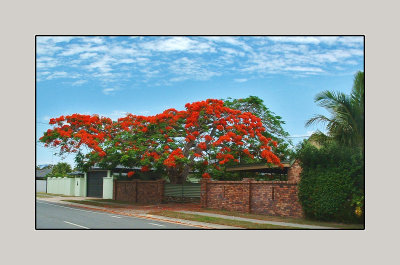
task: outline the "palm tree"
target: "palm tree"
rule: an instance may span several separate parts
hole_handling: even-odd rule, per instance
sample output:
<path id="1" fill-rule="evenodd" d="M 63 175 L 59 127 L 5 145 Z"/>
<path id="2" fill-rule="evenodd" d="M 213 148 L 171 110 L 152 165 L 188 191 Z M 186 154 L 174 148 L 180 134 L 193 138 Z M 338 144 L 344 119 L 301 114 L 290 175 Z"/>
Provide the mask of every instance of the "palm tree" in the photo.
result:
<path id="1" fill-rule="evenodd" d="M 364 102 L 365 98 L 364 87 L 364 72 L 357 72 L 355 76 L 352 90 L 350 95 L 339 92 L 324 91 L 316 95 L 315 102 L 320 106 L 325 108 L 331 113 L 331 117 L 327 117 L 323 115 L 316 115 L 305 123 L 307 127 L 312 124 L 321 122 L 327 124 L 328 136 L 338 143 L 354 147 L 359 147 L 363 148 L 364 144 Z"/>

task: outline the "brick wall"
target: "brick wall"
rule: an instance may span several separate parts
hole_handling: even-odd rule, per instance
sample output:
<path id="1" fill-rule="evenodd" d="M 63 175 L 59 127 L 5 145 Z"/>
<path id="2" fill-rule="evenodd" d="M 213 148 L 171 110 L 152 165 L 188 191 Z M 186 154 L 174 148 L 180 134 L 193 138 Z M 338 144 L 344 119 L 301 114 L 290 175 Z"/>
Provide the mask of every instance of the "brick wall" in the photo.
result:
<path id="1" fill-rule="evenodd" d="M 129 181 L 118 181 L 114 180 L 113 200 L 132 202 L 145 203 L 161 203 L 163 198 L 164 190 L 164 180 L 148 181 L 135 180 Z"/>
<path id="2" fill-rule="evenodd" d="M 245 179 L 242 181 L 221 181 L 201 180 L 201 201 L 202 207 L 217 209 L 271 215 L 293 217 L 303 217 L 302 209 L 297 196 L 298 190 L 297 183 L 286 181 L 256 181 L 249 179 Z"/>
<path id="3" fill-rule="evenodd" d="M 303 213 L 302 208 L 298 199 L 298 183 L 300 179 L 301 167 L 296 161 L 288 171 L 288 181 L 256 181 L 252 179 L 243 179 L 243 181 L 213 181 L 205 179 L 201 179 L 201 203 L 202 207 L 216 209 L 271 215 L 277 216 L 298 217 L 303 217 Z"/>

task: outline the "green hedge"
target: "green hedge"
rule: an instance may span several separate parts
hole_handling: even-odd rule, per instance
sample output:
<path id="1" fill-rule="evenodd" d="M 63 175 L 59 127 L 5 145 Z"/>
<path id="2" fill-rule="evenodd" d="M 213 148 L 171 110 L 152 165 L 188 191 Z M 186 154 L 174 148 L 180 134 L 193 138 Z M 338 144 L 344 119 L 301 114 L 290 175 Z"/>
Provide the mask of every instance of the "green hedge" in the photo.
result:
<path id="1" fill-rule="evenodd" d="M 308 218 L 329 221 L 352 222 L 362 222 L 364 211 L 364 163 L 361 150 L 344 147 L 334 144 L 330 144 L 318 149 L 310 144 L 304 143 L 298 153 L 298 157 L 303 169 L 299 186 L 299 199 L 303 207 L 305 214 Z M 362 214 L 356 214 L 356 209 L 361 210 Z"/>

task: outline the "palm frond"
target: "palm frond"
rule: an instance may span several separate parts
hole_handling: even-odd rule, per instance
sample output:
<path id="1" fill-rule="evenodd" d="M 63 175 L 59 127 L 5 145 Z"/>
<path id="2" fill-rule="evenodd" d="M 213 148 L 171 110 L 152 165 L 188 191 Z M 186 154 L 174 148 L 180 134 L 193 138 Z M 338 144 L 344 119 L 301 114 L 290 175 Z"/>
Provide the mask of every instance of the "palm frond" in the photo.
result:
<path id="1" fill-rule="evenodd" d="M 330 123 L 331 121 L 330 119 L 323 115 L 315 115 L 315 116 L 311 118 L 306 122 L 305 126 L 308 127 L 313 124 L 320 123 Z"/>
<path id="2" fill-rule="evenodd" d="M 312 124 L 321 122 L 326 123 L 328 134 L 338 141 L 344 144 L 355 145 L 362 145 L 364 134 L 364 72 L 358 72 L 355 77 L 351 94 L 349 95 L 340 92 L 324 91 L 316 95 L 315 102 L 320 106 L 324 108 L 333 115 L 329 118 L 322 115 L 317 115 L 307 121 L 305 125 L 308 127 Z"/>

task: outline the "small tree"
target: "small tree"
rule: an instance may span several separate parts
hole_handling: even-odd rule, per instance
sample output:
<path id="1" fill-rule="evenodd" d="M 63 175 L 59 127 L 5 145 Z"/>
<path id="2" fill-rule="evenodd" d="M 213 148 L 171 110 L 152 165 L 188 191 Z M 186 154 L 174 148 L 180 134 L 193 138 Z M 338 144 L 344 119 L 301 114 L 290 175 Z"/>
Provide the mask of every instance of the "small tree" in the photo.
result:
<path id="1" fill-rule="evenodd" d="M 60 162 L 58 163 L 52 167 L 52 171 L 48 174 L 47 173 L 46 177 L 63 177 L 67 176 L 67 174 L 72 172 L 72 168 L 71 167 L 68 163 L 64 162 Z"/>

